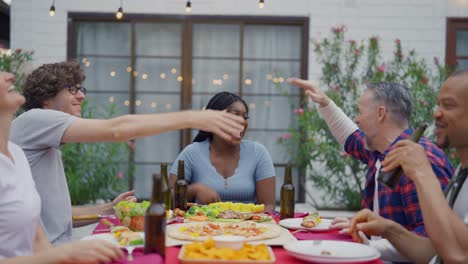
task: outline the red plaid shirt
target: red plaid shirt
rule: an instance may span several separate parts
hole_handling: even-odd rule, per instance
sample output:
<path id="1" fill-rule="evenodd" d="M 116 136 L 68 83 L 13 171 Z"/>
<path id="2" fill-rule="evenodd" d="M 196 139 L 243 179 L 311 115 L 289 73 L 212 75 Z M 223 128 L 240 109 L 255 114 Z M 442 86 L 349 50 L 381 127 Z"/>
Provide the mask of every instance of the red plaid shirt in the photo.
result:
<path id="1" fill-rule="evenodd" d="M 397 186 L 393 189 L 388 188 L 380 184 L 378 186 L 379 214 L 383 217 L 397 222 L 409 230 L 421 235 L 427 235 L 424 229 L 423 219 L 414 182 L 403 174 Z M 408 138 L 413 132 L 413 128 L 408 128 L 385 150 L 383 154 L 377 151 L 370 151 L 365 148 L 365 136 L 364 132 L 357 130 L 347 138 L 345 145 L 345 149 L 350 155 L 368 165 L 365 187 L 362 194 L 362 208 L 368 208 L 372 211 L 375 186 L 376 160 L 383 161 L 387 153 L 393 149 L 395 144 L 400 140 Z M 442 190 L 446 187 L 453 174 L 453 168 L 444 152 L 434 144 L 427 139 L 423 137 L 419 142 L 424 148 L 433 169 L 440 182 Z"/>

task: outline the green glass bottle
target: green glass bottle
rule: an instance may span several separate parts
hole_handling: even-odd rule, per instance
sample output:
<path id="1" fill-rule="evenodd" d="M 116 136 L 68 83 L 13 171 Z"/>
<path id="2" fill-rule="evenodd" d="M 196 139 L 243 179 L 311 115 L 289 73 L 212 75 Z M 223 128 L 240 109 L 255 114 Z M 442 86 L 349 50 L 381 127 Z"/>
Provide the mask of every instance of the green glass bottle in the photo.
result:
<path id="1" fill-rule="evenodd" d="M 164 259 L 165 255 L 165 245 L 166 213 L 164 201 L 163 184 L 163 179 L 162 175 L 154 174 L 153 177 L 153 186 L 151 203 L 145 214 L 145 226 L 144 230 L 145 236 L 144 253 L 146 254 L 155 253 L 160 254 Z"/>
<path id="2" fill-rule="evenodd" d="M 166 210 L 170 210 L 172 209 L 171 204 L 172 206 L 172 197 L 169 183 L 168 179 L 167 168 L 167 163 L 161 163 L 161 175 L 163 179 L 162 187 L 164 200 L 165 202 L 165 206 Z"/>
<path id="3" fill-rule="evenodd" d="M 187 210 L 187 193 L 188 185 L 186 180 L 185 179 L 185 173 L 184 160 L 179 160 L 178 163 L 178 168 L 177 181 L 175 182 L 174 193 L 174 208 L 178 208 L 185 211 Z"/>
<path id="4" fill-rule="evenodd" d="M 380 172 L 378 177 L 377 180 L 382 184 L 390 188 L 395 188 L 398 184 L 403 173 L 403 171 L 401 167 L 400 166 L 388 172 Z M 414 142 L 418 142 L 427 127 L 427 124 L 422 124 L 417 128 L 409 139 Z"/>
<path id="5" fill-rule="evenodd" d="M 284 183 L 281 188 L 280 199 L 280 218 L 282 219 L 289 218 L 293 218 L 294 216 L 295 204 L 295 190 L 294 186 L 292 182 L 292 169 L 290 164 L 287 164 L 286 168 L 285 169 L 284 179 Z"/>

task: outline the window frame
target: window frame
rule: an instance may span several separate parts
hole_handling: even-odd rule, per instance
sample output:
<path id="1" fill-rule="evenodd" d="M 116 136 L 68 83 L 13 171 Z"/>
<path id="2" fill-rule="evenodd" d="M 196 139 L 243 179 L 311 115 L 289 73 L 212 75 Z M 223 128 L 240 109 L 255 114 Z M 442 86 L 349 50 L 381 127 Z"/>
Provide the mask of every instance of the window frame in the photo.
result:
<path id="1" fill-rule="evenodd" d="M 457 56 L 456 51 L 456 34 L 459 29 L 468 30 L 468 18 L 454 17 L 447 18 L 446 41 L 446 64 L 451 68 L 456 69 L 457 65 L 457 59 L 468 59 L 468 55 L 462 56 Z"/>
<path id="2" fill-rule="evenodd" d="M 230 16 L 208 15 L 192 15 L 188 16 L 182 15 L 142 14 L 125 14 L 122 20 L 116 20 L 114 13 L 70 12 L 68 13 L 67 34 L 67 59 L 72 59 L 76 58 L 77 52 L 77 23 L 82 22 L 99 22 L 130 23 L 131 29 L 131 58 L 130 67 L 135 68 L 136 55 L 135 50 L 136 41 L 135 28 L 135 23 L 180 23 L 182 27 L 181 63 L 180 67 L 181 73 L 184 78 L 180 85 L 180 101 L 181 109 L 192 109 L 192 82 L 187 80 L 192 80 L 192 64 L 193 60 L 192 51 L 192 28 L 194 24 L 202 23 L 213 24 L 219 23 L 226 24 L 239 24 L 241 28 L 240 37 L 242 55 L 244 30 L 245 25 L 276 25 L 280 26 L 297 25 L 302 27 L 302 31 L 300 73 L 300 78 L 307 79 L 308 74 L 309 40 L 309 17 L 273 16 Z M 130 73 L 129 86 L 129 113 L 136 113 L 135 105 L 136 84 L 134 75 Z M 298 170 L 298 202 L 305 202 L 305 190 L 306 174 L 305 170 Z M 180 151 L 191 142 L 192 133 L 190 129 L 180 131 Z M 239 59 L 240 66 L 239 83 L 239 90 L 240 96 L 247 95 L 255 96 L 255 93 L 244 93 L 242 86 L 242 75 L 244 58 L 240 54 Z M 129 177 L 128 187 L 133 190 L 134 177 Z M 129 164 L 134 164 L 134 153 L 131 152 L 128 160 Z M 275 167 L 286 167 L 286 163 L 274 163 Z M 301 90 L 300 97 L 300 101 L 304 102 L 304 94 Z M 271 130 L 260 129 L 258 131 L 269 131 Z"/>

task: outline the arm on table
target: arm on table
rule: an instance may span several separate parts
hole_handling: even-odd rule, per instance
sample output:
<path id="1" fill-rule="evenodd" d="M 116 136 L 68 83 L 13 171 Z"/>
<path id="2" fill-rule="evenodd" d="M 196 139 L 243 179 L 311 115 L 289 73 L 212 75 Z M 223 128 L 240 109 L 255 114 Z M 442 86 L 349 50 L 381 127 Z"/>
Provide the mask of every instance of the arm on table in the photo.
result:
<path id="1" fill-rule="evenodd" d="M 114 210 L 113 207 L 119 202 L 124 200 L 131 201 L 136 201 L 136 197 L 134 197 L 134 190 L 125 192 L 116 197 L 112 202 L 99 205 L 91 206 L 76 206 L 72 207 L 72 216 L 89 215 L 98 215 L 100 214 L 105 215 L 114 214 Z M 73 221 L 73 226 L 78 227 L 88 225 L 96 222 L 100 219 L 94 220 L 85 220 Z"/>
<path id="2" fill-rule="evenodd" d="M 430 240 L 425 237 L 417 235 L 409 231 L 405 228 L 392 220 L 386 219 L 378 215 L 367 209 L 363 209 L 352 218 L 350 232 L 354 240 L 362 242 L 362 238 L 357 234 L 360 231 L 369 236 L 373 235 L 377 236 L 381 236 L 385 238 L 404 256 L 413 262 L 420 263 L 428 263 L 435 254 L 435 251 Z"/>
<path id="3" fill-rule="evenodd" d="M 276 190 L 275 178 L 277 177 L 270 177 L 265 179 L 257 181 L 256 184 L 256 202 L 259 204 L 264 204 L 265 206 L 265 211 L 268 212 L 274 212 L 275 210 L 276 196 L 275 192 Z"/>
<path id="4" fill-rule="evenodd" d="M 26 263 L 37 264 L 60 264 L 65 263 L 69 264 L 96 263 L 106 263 L 122 259 L 124 255 L 121 249 L 107 241 L 101 240 L 90 240 L 88 241 L 81 241 L 65 244 L 64 245 L 46 250 L 32 256 L 17 257 L 1 260 L 0 259 L 0 264 L 22 264 Z"/>

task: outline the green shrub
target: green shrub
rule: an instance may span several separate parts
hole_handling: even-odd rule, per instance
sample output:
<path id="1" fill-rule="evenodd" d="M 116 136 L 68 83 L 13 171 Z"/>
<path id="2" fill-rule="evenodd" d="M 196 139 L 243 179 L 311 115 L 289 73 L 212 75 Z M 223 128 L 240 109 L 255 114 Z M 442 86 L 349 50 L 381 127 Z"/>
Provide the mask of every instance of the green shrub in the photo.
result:
<path id="1" fill-rule="evenodd" d="M 128 174 L 132 174 L 133 170 L 128 168 L 128 152 L 133 150 L 134 142 L 126 143 L 67 143 L 61 147 L 62 157 L 71 198 L 73 205 L 78 205 L 95 202 L 97 199 L 110 200 L 114 198 L 120 193 L 127 189 L 127 182 Z M 96 118 L 95 113 L 95 109 L 89 107 L 86 101 L 82 108 L 82 117 L 87 118 Z M 115 112 L 115 104 L 111 103 L 106 111 L 97 117 L 100 118 L 109 118 L 113 116 Z"/>

